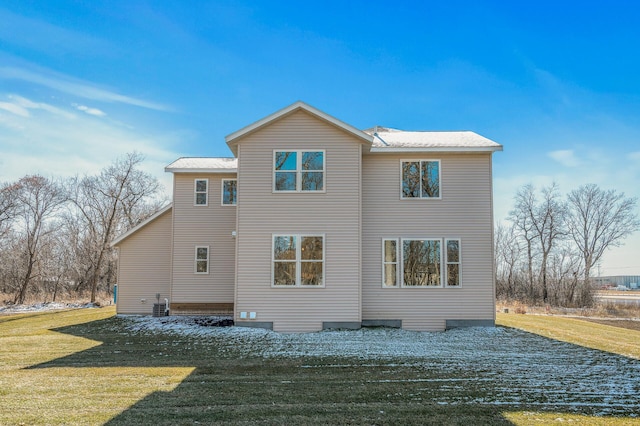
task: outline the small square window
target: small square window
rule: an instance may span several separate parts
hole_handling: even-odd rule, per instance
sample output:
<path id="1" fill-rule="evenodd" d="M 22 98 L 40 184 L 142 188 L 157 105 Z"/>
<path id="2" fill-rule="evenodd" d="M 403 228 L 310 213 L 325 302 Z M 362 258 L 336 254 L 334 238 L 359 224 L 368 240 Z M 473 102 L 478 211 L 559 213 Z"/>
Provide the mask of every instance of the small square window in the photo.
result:
<path id="1" fill-rule="evenodd" d="M 417 198 L 428 199 L 437 199 L 441 198 L 440 160 L 412 160 L 410 161 L 401 161 L 401 199 Z"/>
<path id="2" fill-rule="evenodd" d="M 325 151 L 274 151 L 274 163 L 273 190 L 276 192 L 324 192 Z"/>

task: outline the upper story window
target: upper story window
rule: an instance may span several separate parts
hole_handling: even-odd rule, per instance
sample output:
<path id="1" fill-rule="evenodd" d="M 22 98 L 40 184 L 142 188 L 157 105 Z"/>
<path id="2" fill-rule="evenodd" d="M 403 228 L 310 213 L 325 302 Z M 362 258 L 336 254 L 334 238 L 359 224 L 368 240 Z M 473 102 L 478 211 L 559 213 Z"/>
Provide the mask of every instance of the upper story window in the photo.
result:
<path id="1" fill-rule="evenodd" d="M 401 163 L 401 198 L 405 199 L 412 198 L 422 198 L 441 199 L 440 186 L 441 177 L 440 174 L 440 160 L 403 160 Z"/>
<path id="2" fill-rule="evenodd" d="M 274 180 L 273 187 L 274 191 L 283 192 L 324 192 L 325 151 L 321 151 L 274 151 Z"/>
<path id="3" fill-rule="evenodd" d="M 222 205 L 236 205 L 237 201 L 237 179 L 222 179 Z"/>
<path id="4" fill-rule="evenodd" d="M 194 186 L 194 204 L 197 206 L 208 206 L 208 179 L 195 179 Z"/>

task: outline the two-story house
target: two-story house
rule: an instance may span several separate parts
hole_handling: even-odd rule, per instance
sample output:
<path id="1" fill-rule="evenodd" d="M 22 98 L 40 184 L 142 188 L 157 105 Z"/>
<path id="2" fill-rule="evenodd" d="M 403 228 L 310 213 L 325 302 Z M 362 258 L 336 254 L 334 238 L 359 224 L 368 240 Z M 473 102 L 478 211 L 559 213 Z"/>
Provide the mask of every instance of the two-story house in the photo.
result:
<path id="1" fill-rule="evenodd" d="M 492 193 L 492 154 L 503 146 L 472 132 L 412 132 L 378 127 L 362 131 L 304 103 L 299 101 L 225 137 L 235 158 L 180 158 L 164 169 L 174 175 L 173 203 L 113 242 L 119 249 L 117 313 L 126 314 L 151 314 L 156 295 L 168 300 L 170 314 L 230 313 L 236 325 L 268 328 L 278 331 L 301 331 L 383 325 L 415 330 L 440 330 L 461 326 L 494 324 L 495 312 Z"/>

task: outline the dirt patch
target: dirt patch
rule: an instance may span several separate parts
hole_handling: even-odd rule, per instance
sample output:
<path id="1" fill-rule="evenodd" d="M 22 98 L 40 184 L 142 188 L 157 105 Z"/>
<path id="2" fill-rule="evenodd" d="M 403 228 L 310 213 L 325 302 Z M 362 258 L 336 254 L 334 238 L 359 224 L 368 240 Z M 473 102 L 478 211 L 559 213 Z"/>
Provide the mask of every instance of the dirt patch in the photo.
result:
<path id="1" fill-rule="evenodd" d="M 581 318 L 582 320 L 596 323 L 606 325 L 640 331 L 640 321 L 635 320 L 621 319 L 613 319 L 609 320 L 603 319 L 597 319 Z"/>

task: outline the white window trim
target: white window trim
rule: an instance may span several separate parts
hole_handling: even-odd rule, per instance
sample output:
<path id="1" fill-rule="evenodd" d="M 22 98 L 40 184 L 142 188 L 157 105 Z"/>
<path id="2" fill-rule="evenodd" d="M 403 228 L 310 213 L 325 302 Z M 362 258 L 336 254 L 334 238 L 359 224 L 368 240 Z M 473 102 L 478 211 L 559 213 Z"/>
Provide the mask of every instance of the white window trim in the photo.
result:
<path id="1" fill-rule="evenodd" d="M 206 246 L 202 245 L 200 246 L 195 246 L 194 257 L 194 274 L 199 275 L 207 275 L 209 274 L 210 264 L 209 260 L 210 258 L 210 250 L 209 246 Z M 207 265 L 206 272 L 198 272 L 197 264 L 201 261 L 204 261 L 206 259 L 198 259 L 198 249 L 202 249 L 200 248 L 206 248 L 207 250 L 207 254 L 206 263 Z"/>
<path id="2" fill-rule="evenodd" d="M 399 247 L 400 243 L 398 238 L 383 238 L 382 241 L 382 288 L 397 288 L 401 287 L 400 277 L 400 271 L 401 267 L 400 264 L 400 260 Z M 395 285 L 387 285 L 385 282 L 386 275 L 385 268 L 387 264 L 396 264 L 396 276 Z M 395 254 L 396 262 L 387 262 L 385 254 L 386 242 L 389 241 L 394 241 L 396 244 L 396 256 Z"/>
<path id="3" fill-rule="evenodd" d="M 326 284 L 325 264 L 326 254 L 326 238 L 324 233 L 306 233 L 302 234 L 290 233 L 278 233 L 276 234 L 272 234 L 271 239 L 271 287 L 280 289 L 287 288 L 325 288 Z M 283 236 L 288 237 L 292 236 L 296 238 L 296 284 L 292 285 L 276 285 L 274 282 L 274 266 L 276 261 L 274 258 L 274 245 L 275 237 L 281 237 Z M 303 262 L 301 258 L 301 246 L 300 242 L 302 237 L 322 237 L 322 285 L 305 285 L 301 284 L 301 265 Z"/>
<path id="4" fill-rule="evenodd" d="M 221 206 L 225 207 L 236 206 L 237 204 L 237 196 L 238 198 L 237 189 L 237 178 L 229 178 L 227 179 L 222 179 L 221 182 Z M 235 199 L 236 203 L 229 204 L 225 203 L 224 202 L 224 183 L 230 181 L 235 181 L 236 183 L 236 197 Z"/>
<path id="5" fill-rule="evenodd" d="M 400 238 L 400 249 L 399 247 L 400 254 L 401 269 L 400 278 L 400 286 L 403 288 L 443 288 L 443 273 L 442 269 L 443 265 L 443 238 L 423 237 L 414 238 L 410 237 L 405 238 Z M 440 241 L 440 282 L 438 286 L 417 286 L 405 285 L 404 280 L 404 241 Z"/>
<path id="6" fill-rule="evenodd" d="M 209 196 L 209 179 L 207 178 L 197 178 L 195 179 L 194 180 L 194 206 L 199 207 L 204 207 L 208 206 Z M 206 190 L 204 191 L 197 191 L 197 182 L 199 182 L 200 181 L 205 181 L 206 183 Z M 197 195 L 203 193 L 205 194 L 206 202 L 203 204 L 198 204 L 197 201 Z"/>
<path id="7" fill-rule="evenodd" d="M 462 278 L 462 242 L 461 238 L 444 238 L 444 245 L 443 249 L 444 253 L 444 270 L 445 274 L 444 278 L 444 284 L 446 288 L 461 288 L 463 283 Z M 454 286 L 448 285 L 448 264 L 458 264 L 458 278 L 459 284 Z M 448 256 L 447 243 L 450 241 L 458 241 L 458 262 L 449 262 Z"/>
<path id="8" fill-rule="evenodd" d="M 458 237 L 431 238 L 427 237 L 420 237 L 418 238 L 410 237 L 404 238 L 382 238 L 382 257 L 381 261 L 382 267 L 382 288 L 409 288 L 413 289 L 440 288 L 446 288 L 455 289 L 463 287 L 462 270 L 463 261 L 462 258 L 462 239 Z M 403 246 L 404 241 L 414 241 L 417 240 L 440 241 L 440 285 L 436 286 L 409 286 L 404 284 L 404 253 Z M 385 241 L 396 241 L 396 282 L 399 283 L 395 286 L 385 285 L 385 273 L 384 268 L 386 264 L 392 264 L 395 262 L 385 262 Z M 459 246 L 458 262 L 449 262 L 447 255 L 447 241 L 458 241 Z M 448 271 L 447 264 L 458 264 L 459 285 L 453 286 L 448 285 Z"/>
<path id="9" fill-rule="evenodd" d="M 272 159 L 272 193 L 282 194 L 283 193 L 326 193 L 326 149 L 306 149 L 302 150 L 286 149 L 274 149 Z M 302 190 L 302 154 L 306 152 L 323 152 L 323 170 L 316 170 L 323 173 L 323 190 Z M 276 171 L 275 167 L 276 153 L 279 152 L 296 152 L 296 190 L 276 190 Z M 288 171 L 293 173 L 293 170 Z"/>
<path id="10" fill-rule="evenodd" d="M 399 171 L 400 175 L 400 200 L 442 200 L 442 163 L 440 159 L 435 159 L 421 158 L 419 159 L 401 159 Z M 439 197 L 403 197 L 403 169 L 402 164 L 405 162 L 426 162 L 435 162 L 439 163 L 438 168 L 439 192 Z"/>

